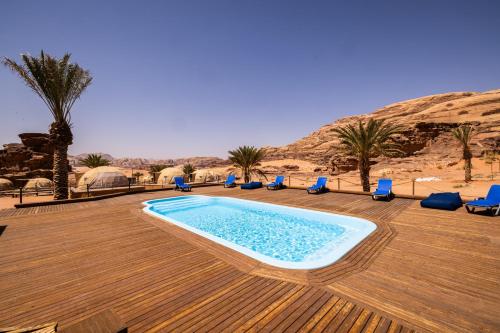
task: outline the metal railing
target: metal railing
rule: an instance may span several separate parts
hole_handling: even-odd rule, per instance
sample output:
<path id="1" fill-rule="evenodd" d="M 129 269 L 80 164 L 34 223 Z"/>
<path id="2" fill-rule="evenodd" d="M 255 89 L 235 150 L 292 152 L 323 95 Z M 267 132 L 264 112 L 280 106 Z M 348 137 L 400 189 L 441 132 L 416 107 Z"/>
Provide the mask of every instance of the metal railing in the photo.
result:
<path id="1" fill-rule="evenodd" d="M 426 196 L 434 192 L 460 192 L 462 196 L 473 198 L 485 195 L 490 183 L 500 183 L 500 174 L 496 174 L 492 177 L 484 178 L 473 178 L 473 181 L 468 183 L 462 182 L 458 182 L 453 185 L 449 181 L 438 179 L 428 181 L 426 177 L 399 179 L 393 179 L 393 191 L 397 194 L 411 196 Z M 305 188 L 316 183 L 317 178 L 321 176 L 327 177 L 328 181 L 327 188 L 334 191 L 347 191 L 362 192 L 362 186 L 360 180 L 353 181 L 352 177 L 350 178 L 339 176 L 318 175 L 311 176 L 286 175 L 284 185 L 290 188 Z M 379 178 L 391 178 L 390 176 L 376 177 L 371 176 L 370 179 L 370 186 L 372 191 L 376 189 Z M 275 173 L 266 179 L 259 177 L 259 181 L 264 183 L 274 181 Z"/>
<path id="2" fill-rule="evenodd" d="M 398 195 L 425 196 L 435 192 L 459 192 L 465 197 L 477 197 L 484 196 L 489 184 L 478 186 L 478 180 L 486 181 L 493 183 L 500 183 L 499 173 L 493 177 L 474 179 L 473 183 L 459 183 L 454 186 L 444 186 L 438 181 L 419 181 L 419 178 L 393 179 L 393 192 Z M 73 197 L 75 193 L 83 194 L 87 197 L 92 197 L 108 195 L 114 191 L 118 192 L 140 192 L 157 188 L 160 189 L 171 189 L 176 186 L 170 182 L 163 181 L 159 183 L 145 180 L 139 181 L 129 178 L 128 184 L 124 186 L 109 186 L 104 183 L 96 184 L 87 184 L 83 190 L 73 186 L 67 187 L 69 196 Z M 351 178 L 335 176 L 326 176 L 328 179 L 327 188 L 334 191 L 358 192 L 362 191 L 361 180 L 355 181 Z M 32 189 L 25 189 L 21 187 L 13 190 L 0 191 L 0 196 L 10 196 L 19 198 L 19 203 L 23 204 L 23 197 L 32 196 L 52 195 L 54 192 L 54 187 L 42 187 L 36 186 Z M 305 188 L 316 183 L 317 178 L 322 175 L 307 176 L 293 175 L 286 175 L 284 185 L 289 188 Z M 220 177 L 215 177 L 215 179 L 204 178 L 201 182 L 192 182 L 189 184 L 221 184 L 226 180 Z M 267 180 L 263 177 L 259 177 L 259 181 L 266 183 L 273 181 L 276 174 L 270 175 Z M 376 188 L 378 177 L 371 177 L 370 183 L 372 191 Z M 237 183 L 242 183 L 240 178 Z M 391 178 L 386 176 L 381 178 Z"/>

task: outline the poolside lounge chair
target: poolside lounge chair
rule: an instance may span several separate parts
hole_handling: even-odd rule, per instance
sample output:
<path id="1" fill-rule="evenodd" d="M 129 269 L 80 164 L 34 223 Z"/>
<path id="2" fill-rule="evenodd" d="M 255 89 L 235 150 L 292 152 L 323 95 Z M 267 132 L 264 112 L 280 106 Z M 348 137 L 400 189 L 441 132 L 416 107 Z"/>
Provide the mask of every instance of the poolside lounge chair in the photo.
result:
<path id="1" fill-rule="evenodd" d="M 285 177 L 283 176 L 276 176 L 276 177 L 275 181 L 270 183 L 266 186 L 268 190 L 275 190 L 283 188 L 284 186 L 283 182 L 284 182 Z"/>
<path id="2" fill-rule="evenodd" d="M 432 193 L 429 197 L 425 199 L 420 202 L 421 207 L 445 210 L 451 210 L 449 211 L 455 210 L 462 207 L 462 200 L 458 192 L 446 192 L 444 193 Z"/>
<path id="3" fill-rule="evenodd" d="M 175 186 L 174 190 L 189 191 L 191 191 L 191 186 L 187 184 L 184 183 L 184 178 L 182 177 L 176 177 L 174 178 L 175 182 Z"/>
<path id="4" fill-rule="evenodd" d="M 380 198 L 384 198 L 388 200 L 389 200 L 393 197 L 392 186 L 392 179 L 379 179 L 378 182 L 378 186 L 375 192 L 372 193 L 372 199 L 375 200 Z"/>
<path id="5" fill-rule="evenodd" d="M 466 209 L 469 213 L 473 213 L 476 208 L 483 208 L 491 212 L 493 216 L 498 216 L 500 213 L 500 185 L 496 184 L 492 185 L 486 197 L 487 198 L 478 198 L 465 204 Z"/>
<path id="6" fill-rule="evenodd" d="M 261 188 L 262 186 L 262 182 L 252 182 L 244 184 L 243 184 L 239 187 L 242 189 L 254 189 Z"/>
<path id="7" fill-rule="evenodd" d="M 229 174 L 224 184 L 224 188 L 226 188 L 235 187 L 236 185 L 235 180 L 236 182 L 236 176 L 232 174 Z"/>
<path id="8" fill-rule="evenodd" d="M 314 193 L 318 193 L 325 192 L 326 190 L 326 186 L 327 178 L 325 177 L 318 177 L 317 182 L 316 184 L 306 189 L 308 194 Z"/>

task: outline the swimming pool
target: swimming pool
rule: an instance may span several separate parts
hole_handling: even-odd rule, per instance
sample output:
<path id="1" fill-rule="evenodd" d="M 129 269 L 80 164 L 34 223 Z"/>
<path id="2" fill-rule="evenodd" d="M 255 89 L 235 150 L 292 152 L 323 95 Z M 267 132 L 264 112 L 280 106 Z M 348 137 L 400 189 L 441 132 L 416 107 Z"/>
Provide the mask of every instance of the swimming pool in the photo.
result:
<path id="1" fill-rule="evenodd" d="M 376 229 L 376 225 L 368 220 L 342 215 L 227 197 L 215 197 L 199 195 L 183 196 L 153 200 L 145 202 L 145 212 L 174 224 L 265 263 L 278 267 L 292 269 L 310 269 L 323 267 L 331 264 L 339 259 Z"/>

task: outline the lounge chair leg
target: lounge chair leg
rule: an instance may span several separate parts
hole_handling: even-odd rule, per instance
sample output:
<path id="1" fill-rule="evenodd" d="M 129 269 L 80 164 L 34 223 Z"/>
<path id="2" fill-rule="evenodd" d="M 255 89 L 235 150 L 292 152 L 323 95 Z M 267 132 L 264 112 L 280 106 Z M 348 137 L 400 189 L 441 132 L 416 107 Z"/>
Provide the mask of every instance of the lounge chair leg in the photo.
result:
<path id="1" fill-rule="evenodd" d="M 465 205 L 465 207 L 468 213 L 473 213 L 474 212 L 474 208 L 471 209 L 469 206 Z"/>

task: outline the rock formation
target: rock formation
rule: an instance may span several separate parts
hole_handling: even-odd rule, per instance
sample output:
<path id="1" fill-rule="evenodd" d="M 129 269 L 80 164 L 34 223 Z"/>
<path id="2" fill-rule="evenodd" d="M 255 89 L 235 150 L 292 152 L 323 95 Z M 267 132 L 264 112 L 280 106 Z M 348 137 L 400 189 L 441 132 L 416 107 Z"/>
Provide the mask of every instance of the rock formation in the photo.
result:
<path id="1" fill-rule="evenodd" d="M 14 181 L 18 179 L 36 178 L 39 177 L 52 179 L 53 174 L 52 170 L 53 162 L 53 156 L 54 148 L 50 143 L 48 134 L 40 133 L 24 133 L 19 135 L 22 143 L 16 143 L 4 144 L 0 152 L 0 176 Z"/>
<path id="2" fill-rule="evenodd" d="M 452 137 L 451 130 L 463 123 L 470 123 L 475 125 L 477 133 L 472 142 L 472 148 L 474 156 L 479 156 L 489 150 L 500 151 L 500 90 L 481 93 L 471 92 L 461 92 L 433 95 L 392 104 L 381 108 L 372 113 L 343 118 L 325 126 L 292 144 L 282 147 L 267 147 L 267 160 L 295 159 L 309 161 L 328 167 L 331 174 L 337 174 L 353 170 L 357 168 L 356 160 L 343 152 L 332 129 L 341 126 L 367 120 L 371 118 L 380 119 L 403 125 L 406 129 L 396 139 L 404 153 L 400 158 L 388 159 L 380 157 L 374 159 L 373 163 L 383 162 L 389 164 L 399 163 L 407 164 L 418 157 L 420 163 L 426 160 L 437 160 L 446 165 L 456 163 L 461 157 L 461 152 L 459 146 Z"/>

